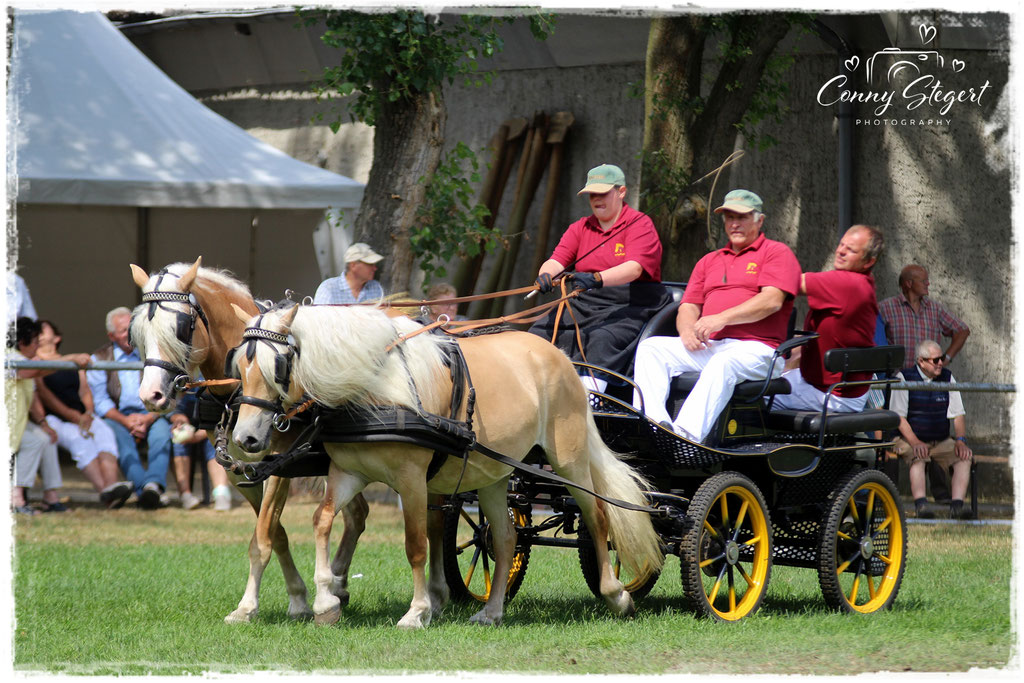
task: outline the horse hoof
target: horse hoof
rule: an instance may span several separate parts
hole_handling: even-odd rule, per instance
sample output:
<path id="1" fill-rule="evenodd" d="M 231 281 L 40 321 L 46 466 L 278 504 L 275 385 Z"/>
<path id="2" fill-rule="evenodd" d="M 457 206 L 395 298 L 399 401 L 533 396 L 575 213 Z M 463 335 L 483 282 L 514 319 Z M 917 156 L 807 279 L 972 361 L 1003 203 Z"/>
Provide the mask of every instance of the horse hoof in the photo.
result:
<path id="1" fill-rule="evenodd" d="M 234 624 L 251 623 L 255 618 L 257 614 L 257 611 L 250 612 L 237 609 L 224 618 L 225 624 Z"/>
<path id="2" fill-rule="evenodd" d="M 501 622 L 501 617 L 493 618 L 481 612 L 480 612 L 470 618 L 470 623 L 472 623 L 483 626 L 498 626 Z"/>
<path id="3" fill-rule="evenodd" d="M 314 620 L 314 613 L 308 607 L 304 609 L 289 612 L 289 618 L 295 621 L 300 621 L 304 622 Z"/>
<path id="4" fill-rule="evenodd" d="M 315 614 L 314 619 L 315 624 L 320 625 L 333 625 L 339 621 L 341 612 L 341 607 L 338 605 L 320 614 Z"/>

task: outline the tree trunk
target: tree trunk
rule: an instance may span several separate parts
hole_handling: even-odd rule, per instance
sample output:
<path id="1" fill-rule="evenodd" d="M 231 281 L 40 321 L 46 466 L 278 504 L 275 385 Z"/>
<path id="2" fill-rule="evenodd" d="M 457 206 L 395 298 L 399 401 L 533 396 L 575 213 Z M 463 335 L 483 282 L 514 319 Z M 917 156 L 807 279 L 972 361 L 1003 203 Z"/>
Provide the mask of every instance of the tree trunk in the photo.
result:
<path id="1" fill-rule="evenodd" d="M 692 15 L 652 19 L 646 64 L 644 159 L 641 182 L 641 208 L 651 216 L 662 238 L 664 280 L 686 280 L 699 257 L 719 244 L 716 218 L 711 216 L 711 235 L 708 229 L 708 202 L 713 176 L 698 185 L 693 182 L 718 167 L 734 150 L 739 125 L 751 104 L 765 69 L 765 64 L 791 25 L 784 14 L 738 16 L 731 26 L 732 48 L 742 45 L 747 52 L 746 58 L 722 64 L 706 97 L 700 101 L 704 47 L 712 25 L 708 16 Z M 715 188 L 714 203 L 730 189 L 721 180 Z"/>
<path id="2" fill-rule="evenodd" d="M 409 292 L 415 265 L 410 243 L 410 230 L 416 221 L 416 210 L 424 203 L 425 187 L 423 179 L 428 178 L 437 170 L 442 150 L 446 120 L 446 109 L 441 94 L 423 93 L 411 101 L 403 100 L 385 105 L 377 115 L 374 137 L 373 163 L 359 214 L 354 227 L 355 240 L 366 242 L 384 256 L 379 277 L 387 293 Z"/>

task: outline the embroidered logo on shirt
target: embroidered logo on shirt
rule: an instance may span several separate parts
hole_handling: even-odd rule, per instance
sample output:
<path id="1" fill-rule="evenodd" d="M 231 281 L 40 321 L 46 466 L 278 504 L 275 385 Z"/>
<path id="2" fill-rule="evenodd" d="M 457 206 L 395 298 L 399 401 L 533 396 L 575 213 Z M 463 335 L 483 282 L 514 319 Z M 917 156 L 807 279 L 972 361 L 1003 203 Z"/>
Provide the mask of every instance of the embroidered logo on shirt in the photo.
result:
<path id="1" fill-rule="evenodd" d="M 616 243 L 614 247 L 614 256 L 619 257 L 623 257 L 626 255 L 625 248 L 623 243 Z"/>
<path id="2" fill-rule="evenodd" d="M 757 275 L 757 262 L 748 262 L 746 268 L 746 274 L 751 275 Z"/>

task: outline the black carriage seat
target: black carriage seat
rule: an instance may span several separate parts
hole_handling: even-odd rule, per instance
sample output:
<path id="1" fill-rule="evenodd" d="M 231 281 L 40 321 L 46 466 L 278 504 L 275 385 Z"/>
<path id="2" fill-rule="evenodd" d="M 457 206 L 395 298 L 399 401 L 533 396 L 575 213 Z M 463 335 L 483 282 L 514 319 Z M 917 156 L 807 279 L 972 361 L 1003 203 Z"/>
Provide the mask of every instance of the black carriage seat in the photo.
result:
<path id="1" fill-rule="evenodd" d="M 885 408 L 869 409 L 855 413 L 828 412 L 827 407 L 820 411 L 779 410 L 774 408 L 767 414 L 767 426 L 773 430 L 806 433 L 850 434 L 895 429 L 899 423 L 899 415 Z M 890 375 L 903 366 L 904 346 L 881 346 L 868 348 L 847 348 L 833 349 L 826 352 L 824 362 L 826 370 L 842 373 L 840 382 L 833 384 L 829 389 L 830 393 L 840 386 L 868 384 L 873 380 L 859 381 L 847 380 L 848 373 L 855 372 L 885 373 Z M 885 406 L 888 406 L 889 392 L 886 387 Z M 896 380 L 882 380 L 891 383 Z"/>

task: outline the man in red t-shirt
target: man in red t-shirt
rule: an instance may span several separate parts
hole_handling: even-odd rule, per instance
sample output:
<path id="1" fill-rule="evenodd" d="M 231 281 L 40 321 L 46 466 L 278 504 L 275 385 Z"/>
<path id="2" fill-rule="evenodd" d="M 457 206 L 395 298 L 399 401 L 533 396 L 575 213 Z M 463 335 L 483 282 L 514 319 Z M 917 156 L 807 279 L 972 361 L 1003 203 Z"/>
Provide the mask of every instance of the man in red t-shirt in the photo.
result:
<path id="1" fill-rule="evenodd" d="M 649 337 L 637 348 L 634 377 L 640 392 L 635 392 L 634 403 L 639 409 L 642 399 L 648 418 L 671 425 L 676 433 L 697 443 L 705 439 L 729 400 L 736 382 L 766 377 L 774 350 L 785 339 L 794 297 L 799 292 L 801 270 L 796 258 L 785 244 L 767 239 L 760 231 L 764 221 L 761 198 L 748 190 L 732 190 L 715 213 L 722 215 L 729 245 L 705 255 L 694 267 L 677 314 L 678 337 Z M 668 414 L 666 404 L 671 378 L 689 371 L 701 371 L 701 376 L 673 421 Z M 772 370 L 776 376 L 783 371 L 781 367 Z"/>
<path id="2" fill-rule="evenodd" d="M 564 274 L 571 279 L 572 288 L 585 290 L 571 303 L 574 315 L 562 314 L 557 335 L 554 329 L 556 312 L 550 314 L 530 328 L 531 332 L 552 340 L 574 360 L 582 360 L 620 373 L 625 371 L 633 355 L 637 339 L 644 323 L 672 299 L 660 281 L 662 249 L 660 239 L 650 218 L 625 203 L 626 190 L 624 173 L 618 166 L 605 164 L 591 169 L 586 184 L 577 194 L 587 196 L 592 214 L 576 221 L 566 230 L 549 259 L 542 264 L 535 283 L 542 294 L 552 291 L 554 279 Z M 602 378 L 584 377 L 584 382 L 590 389 L 603 390 L 605 383 Z M 583 346 L 582 352 L 577 346 L 574 322 L 578 323 Z"/>
<path id="3" fill-rule="evenodd" d="M 836 250 L 832 271 L 803 273 L 799 292 L 807 296 L 809 309 L 804 326 L 805 330 L 818 332 L 820 337 L 803 347 L 799 367 L 783 373 L 793 389 L 790 395 L 776 395 L 773 408 L 821 411 L 830 385 L 840 381 L 842 373 L 826 371 L 824 367 L 824 353 L 834 348 L 874 347 L 874 331 L 878 313 L 875 285 L 871 272 L 882 251 L 884 244 L 882 235 L 875 227 L 856 224 L 845 233 Z M 852 412 L 863 410 L 869 385 L 840 387 L 828 400 L 829 411 Z M 850 373 L 850 380 L 866 380 L 871 378 L 871 373 Z"/>

